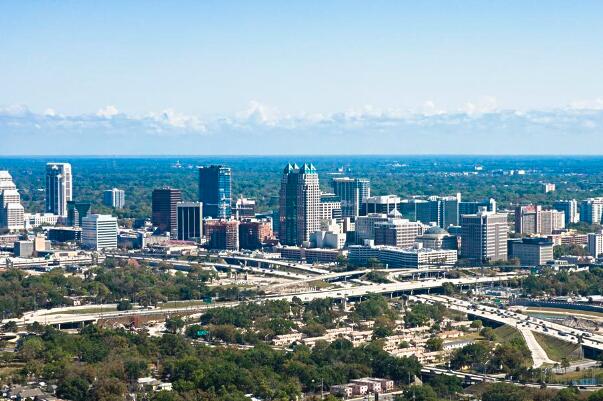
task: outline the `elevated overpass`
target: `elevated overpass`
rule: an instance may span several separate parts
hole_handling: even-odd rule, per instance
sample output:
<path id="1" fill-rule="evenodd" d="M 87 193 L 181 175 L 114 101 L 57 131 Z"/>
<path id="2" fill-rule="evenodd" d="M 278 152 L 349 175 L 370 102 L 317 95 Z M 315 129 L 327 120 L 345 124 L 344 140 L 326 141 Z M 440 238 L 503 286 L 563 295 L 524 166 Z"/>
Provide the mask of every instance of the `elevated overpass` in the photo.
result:
<path id="1" fill-rule="evenodd" d="M 513 275 L 472 278 L 446 279 L 435 279 L 427 280 L 364 285 L 343 289 L 331 289 L 319 291 L 291 292 L 284 294 L 263 296 L 263 298 L 253 300 L 253 302 L 261 302 L 265 300 L 291 300 L 296 297 L 306 302 L 318 299 L 332 298 L 341 300 L 360 299 L 370 294 L 380 294 L 392 296 L 427 291 L 441 287 L 445 283 L 450 283 L 454 285 L 478 285 L 503 282 L 509 280 Z M 89 305 L 78 307 L 57 308 L 25 313 L 22 319 L 8 319 L 4 322 L 12 320 L 21 325 L 35 323 L 54 325 L 65 324 L 72 324 L 96 322 L 100 319 L 118 318 L 140 316 L 157 315 L 182 312 L 199 313 L 211 308 L 236 306 L 241 302 L 226 302 L 210 304 L 195 304 L 185 301 L 175 303 L 183 305 L 167 308 L 141 309 L 124 311 L 106 310 L 109 306 L 104 304 L 105 311 L 101 311 L 101 306 Z M 116 308 L 114 303 L 110 308 Z M 100 309 L 93 311 L 89 309 Z"/>
<path id="2" fill-rule="evenodd" d="M 418 295 L 416 299 L 423 302 L 444 304 L 447 308 L 455 310 L 477 317 L 477 318 L 508 325 L 515 327 L 520 331 L 527 330 L 545 335 L 567 342 L 581 345 L 588 356 L 596 356 L 603 353 L 603 336 L 586 331 L 562 325 L 557 323 L 486 305 L 478 304 L 473 304 L 469 302 L 451 297 L 430 294 L 432 295 Z"/>

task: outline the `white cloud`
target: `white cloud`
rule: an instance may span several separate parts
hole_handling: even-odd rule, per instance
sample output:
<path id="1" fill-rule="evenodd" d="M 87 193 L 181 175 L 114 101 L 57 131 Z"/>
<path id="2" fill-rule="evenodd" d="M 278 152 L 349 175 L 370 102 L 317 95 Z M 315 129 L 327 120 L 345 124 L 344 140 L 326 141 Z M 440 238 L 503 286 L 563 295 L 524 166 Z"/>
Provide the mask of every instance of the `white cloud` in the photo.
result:
<path id="1" fill-rule="evenodd" d="M 445 112 L 432 101 L 426 101 L 422 108 L 413 112 L 390 109 L 383 110 L 369 105 L 339 113 L 283 115 L 277 109 L 255 101 L 251 102 L 248 109 L 234 116 L 203 119 L 170 109 L 144 115 L 135 115 L 119 112 L 115 106 L 107 106 L 95 114 L 65 115 L 51 109 L 35 114 L 23 105 L 0 108 L 0 143 L 18 153 L 17 143 L 22 143 L 22 138 L 31 138 L 30 143 L 40 147 L 42 153 L 51 146 L 63 145 L 57 152 L 65 151 L 65 146 L 80 143 L 109 147 L 114 140 L 132 141 L 132 152 L 163 153 L 169 151 L 162 147 L 168 142 L 174 146 L 183 141 L 174 152 L 181 150 L 186 153 L 209 153 L 217 151 L 235 153 L 262 153 L 271 149 L 272 153 L 302 152 L 397 153 L 479 152 L 492 153 L 513 153 L 517 151 L 516 141 L 533 141 L 539 145 L 524 147 L 527 152 L 603 152 L 603 142 L 593 138 L 603 134 L 603 109 L 573 108 L 551 110 L 509 111 L 496 109 L 496 99 L 487 97 L 475 102 L 471 102 L 461 111 Z M 120 142 L 109 149 L 126 153 Z M 157 140 L 157 136 L 168 136 L 170 141 Z"/>
<path id="2" fill-rule="evenodd" d="M 119 110 L 113 105 L 109 105 L 102 108 L 97 111 L 96 116 L 108 118 L 110 118 L 119 114 Z"/>
<path id="3" fill-rule="evenodd" d="M 462 107 L 460 111 L 465 113 L 469 115 L 494 112 L 497 108 L 497 101 L 495 97 L 491 96 L 484 96 L 479 99 L 475 102 L 468 102 Z"/>
<path id="4" fill-rule="evenodd" d="M 275 123 L 281 118 L 276 108 L 268 106 L 256 100 L 251 100 L 248 107 L 244 112 L 237 113 L 237 117 L 243 120 L 247 120 L 254 123 L 265 124 L 271 125 Z"/>
<path id="5" fill-rule="evenodd" d="M 580 100 L 574 101 L 569 104 L 569 109 L 582 110 L 603 110 L 603 98 L 595 98 L 597 99 L 585 100 Z"/>

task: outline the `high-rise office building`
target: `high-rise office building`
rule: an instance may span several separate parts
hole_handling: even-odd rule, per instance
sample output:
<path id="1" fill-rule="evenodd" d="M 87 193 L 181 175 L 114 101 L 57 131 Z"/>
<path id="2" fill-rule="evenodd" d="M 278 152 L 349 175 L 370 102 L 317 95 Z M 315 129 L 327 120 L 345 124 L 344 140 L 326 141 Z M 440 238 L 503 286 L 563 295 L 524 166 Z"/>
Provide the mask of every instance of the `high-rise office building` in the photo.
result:
<path id="1" fill-rule="evenodd" d="M 570 200 L 563 200 L 557 201 L 553 203 L 553 207 L 555 210 L 564 212 L 565 226 L 569 227 L 570 224 L 574 223 L 578 223 L 579 219 L 578 206 L 578 202 L 574 199 Z"/>
<path id="2" fill-rule="evenodd" d="M 383 222 L 387 222 L 389 218 L 387 214 L 381 213 L 370 213 L 365 216 L 360 216 L 356 218 L 355 227 L 355 235 L 356 243 L 362 245 L 367 240 L 375 240 L 375 227 L 377 223 Z"/>
<path id="3" fill-rule="evenodd" d="M 321 193 L 320 198 L 319 213 L 320 217 L 320 221 L 336 219 L 338 222 L 342 222 L 342 205 L 340 200 L 338 196 L 334 194 L 326 193 Z"/>
<path id="4" fill-rule="evenodd" d="M 374 228 L 374 241 L 375 245 L 387 245 L 402 248 L 413 246 L 418 235 L 419 237 L 423 232 L 423 225 L 419 222 L 412 222 L 406 219 L 398 218 L 390 218 L 385 222 L 376 222 Z"/>
<path id="5" fill-rule="evenodd" d="M 82 231 L 81 235 L 82 241 L 82 245 L 87 248 L 99 251 L 109 249 L 117 249 L 117 235 L 118 233 L 117 218 L 110 215 L 91 214 L 82 218 Z"/>
<path id="6" fill-rule="evenodd" d="M 301 167 L 289 164 L 285 168 L 282 176 L 279 203 L 279 217 L 280 221 L 279 238 L 282 245 L 300 245 L 305 241 L 309 241 L 311 234 L 320 229 L 320 192 L 318 175 L 315 167 L 311 164 L 305 164 Z"/>
<path id="7" fill-rule="evenodd" d="M 461 257 L 473 260 L 479 263 L 490 261 L 507 260 L 507 244 L 508 230 L 507 215 L 482 210 L 475 214 L 466 214 L 461 216 Z"/>
<path id="8" fill-rule="evenodd" d="M 510 258 L 516 258 L 520 260 L 521 265 L 526 266 L 541 266 L 554 259 L 553 252 L 553 242 L 546 238 L 537 237 L 533 238 L 514 239 L 508 241 L 508 252 Z"/>
<path id="9" fill-rule="evenodd" d="M 20 201 L 20 195 L 12 179 L 12 177 L 8 171 L 2 170 L 0 173 L 0 228 L 7 229 L 11 231 L 17 231 L 24 228 L 24 209 Z"/>
<path id="10" fill-rule="evenodd" d="M 85 201 L 74 201 L 72 200 L 67 202 L 67 226 L 78 227 L 82 227 L 82 219 L 90 214 L 91 202 Z"/>
<path id="11" fill-rule="evenodd" d="M 255 217 L 256 203 L 254 199 L 241 198 L 237 199 L 235 203 L 234 213 L 236 219 L 251 218 Z"/>
<path id="12" fill-rule="evenodd" d="M 459 193 L 453 196 L 446 196 L 442 197 L 436 196 L 432 196 L 425 200 L 412 200 L 409 202 L 414 203 L 414 209 L 415 215 L 413 219 L 427 224 L 432 223 L 442 228 L 446 228 L 452 225 L 455 226 L 459 224 L 459 206 L 461 199 L 461 194 Z"/>
<path id="13" fill-rule="evenodd" d="M 46 186 L 45 209 L 46 212 L 55 214 L 63 217 L 67 217 L 67 202 L 72 200 L 72 171 L 70 163 L 47 163 L 46 168 Z"/>
<path id="14" fill-rule="evenodd" d="M 590 256 L 597 257 L 603 254 L 603 231 L 596 233 L 589 233 L 588 238 L 587 249 Z"/>
<path id="15" fill-rule="evenodd" d="M 591 224 L 599 224 L 603 223 L 603 197 L 599 197 L 595 198 L 591 198 L 584 200 L 580 202 L 580 221 L 585 222 Z"/>
<path id="16" fill-rule="evenodd" d="M 220 165 L 212 165 L 210 166 L 204 166 L 199 168 L 198 194 L 198 200 L 203 203 L 204 211 L 204 216 L 221 219 L 227 219 L 231 217 L 232 213 L 231 182 L 231 168 Z"/>
<path id="17" fill-rule="evenodd" d="M 203 213 L 203 206 L 201 202 L 179 202 L 177 205 L 177 214 L 176 237 L 179 240 L 185 240 L 183 241 L 194 240 L 199 241 L 202 237 Z"/>
<path id="18" fill-rule="evenodd" d="M 529 235 L 535 234 L 542 235 L 550 235 L 554 232 L 565 228 L 565 216 L 564 212 L 556 210 L 542 210 L 542 207 L 538 205 L 527 205 L 525 206 L 518 206 L 515 210 L 515 232 L 517 233 Z"/>
<path id="19" fill-rule="evenodd" d="M 152 224 L 157 227 L 160 233 L 166 232 L 170 232 L 172 236 L 176 236 L 177 218 L 177 204 L 182 201 L 182 196 L 180 190 L 167 187 L 153 190 L 152 197 Z"/>
<path id="20" fill-rule="evenodd" d="M 497 212 L 497 205 L 495 199 L 491 198 L 489 199 L 485 199 L 481 201 L 459 201 L 459 217 L 464 214 L 475 214 L 482 208 L 486 208 L 487 211 L 493 212 Z"/>
<path id="21" fill-rule="evenodd" d="M 117 188 L 111 188 L 113 189 L 103 191 L 103 204 L 106 206 L 118 209 L 123 209 L 125 202 L 125 191 Z"/>
<path id="22" fill-rule="evenodd" d="M 342 217 L 356 217 L 360 215 L 362 203 L 371 196 L 370 185 L 369 179 L 342 177 L 336 177 L 332 179 L 332 185 L 333 191 L 339 198 L 341 202 Z"/>
<path id="23" fill-rule="evenodd" d="M 400 203 L 400 197 L 393 195 L 386 195 L 382 196 L 370 196 L 365 199 L 362 204 L 361 209 L 360 215 L 365 216 L 372 213 L 378 213 L 389 214 L 395 210 L 398 210 L 398 206 Z"/>

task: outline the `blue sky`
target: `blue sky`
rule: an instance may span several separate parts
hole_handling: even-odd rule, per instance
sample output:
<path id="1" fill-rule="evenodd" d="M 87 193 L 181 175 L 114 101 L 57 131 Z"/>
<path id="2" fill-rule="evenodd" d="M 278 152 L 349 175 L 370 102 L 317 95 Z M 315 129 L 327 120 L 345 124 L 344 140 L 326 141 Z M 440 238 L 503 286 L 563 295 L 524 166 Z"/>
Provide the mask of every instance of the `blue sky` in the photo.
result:
<path id="1" fill-rule="evenodd" d="M 92 2 L 49 1 L 39 2 L 6 1 L 0 3 L 0 139 L 6 145 L 1 153 L 158 153 L 177 150 L 188 144 L 182 153 L 292 153 L 320 151 L 305 138 L 292 150 L 289 145 L 309 133 L 324 153 L 380 153 L 369 138 L 387 137 L 396 153 L 506 153 L 516 148 L 505 142 L 474 145 L 495 132 L 497 136 L 515 135 L 542 148 L 527 147 L 534 153 L 559 153 L 559 143 L 572 153 L 603 153 L 602 129 L 603 89 L 603 1 L 523 1 L 311 1 L 287 2 L 265 1 L 114 1 Z M 23 137 L 31 139 L 26 150 L 16 142 Z M 116 148 L 112 138 L 117 137 L 125 144 Z M 425 149 L 425 135 L 433 145 Z"/>

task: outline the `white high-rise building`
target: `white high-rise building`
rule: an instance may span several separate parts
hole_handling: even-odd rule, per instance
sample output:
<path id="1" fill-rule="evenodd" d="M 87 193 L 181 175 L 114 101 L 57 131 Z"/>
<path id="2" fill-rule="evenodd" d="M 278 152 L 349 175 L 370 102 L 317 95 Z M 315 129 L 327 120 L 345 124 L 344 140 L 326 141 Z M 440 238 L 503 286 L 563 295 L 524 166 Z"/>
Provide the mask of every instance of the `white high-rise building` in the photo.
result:
<path id="1" fill-rule="evenodd" d="M 589 224 L 599 224 L 603 222 L 603 197 L 596 197 L 583 200 L 580 204 L 580 220 Z"/>
<path id="2" fill-rule="evenodd" d="M 507 260 L 507 248 L 508 226 L 506 214 L 490 212 L 483 210 L 475 214 L 461 215 L 461 256 L 468 259 L 471 259 L 479 263 L 483 262 L 503 260 Z"/>
<path id="3" fill-rule="evenodd" d="M 7 229 L 11 231 L 16 231 L 24 228 L 24 209 L 20 202 L 20 195 L 8 171 L 2 170 L 4 171 L 0 171 L 0 228 Z"/>
<path id="4" fill-rule="evenodd" d="M 116 249 L 117 247 L 117 237 L 118 231 L 117 218 L 110 215 L 91 214 L 82 218 L 82 245 L 87 248 L 95 250 Z"/>
<path id="5" fill-rule="evenodd" d="M 125 201 L 125 191 L 117 188 L 111 188 L 113 189 L 103 191 L 103 204 L 109 207 L 120 209 L 124 207 Z"/>
<path id="6" fill-rule="evenodd" d="M 62 217 L 67 217 L 67 202 L 72 200 L 72 171 L 70 163 L 47 163 L 46 168 L 46 188 L 45 211 L 48 213 L 56 214 Z"/>
<path id="7" fill-rule="evenodd" d="M 305 164 L 301 167 L 289 164 L 284 168 L 281 184 L 279 206 L 279 217 L 280 221 L 279 238 L 282 245 L 300 245 L 304 242 L 310 240 L 310 235 L 320 229 L 320 191 L 318 174 L 315 167 L 311 164 Z"/>
<path id="8" fill-rule="evenodd" d="M 603 254 L 603 232 L 596 233 L 588 233 L 588 244 L 587 248 L 590 255 L 594 257 L 598 257 L 599 255 Z"/>

